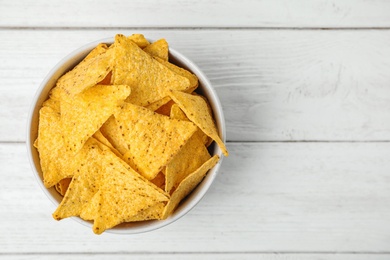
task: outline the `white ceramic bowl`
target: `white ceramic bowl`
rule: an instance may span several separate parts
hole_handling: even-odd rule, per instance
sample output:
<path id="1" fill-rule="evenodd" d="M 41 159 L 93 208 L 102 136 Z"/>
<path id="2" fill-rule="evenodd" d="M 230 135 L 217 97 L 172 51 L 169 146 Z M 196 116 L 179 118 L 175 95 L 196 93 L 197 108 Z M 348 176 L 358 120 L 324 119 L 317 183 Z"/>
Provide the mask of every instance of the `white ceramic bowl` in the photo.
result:
<path id="1" fill-rule="evenodd" d="M 33 145 L 38 133 L 39 110 L 44 102 L 48 97 L 50 90 L 54 87 L 56 82 L 63 74 L 71 69 L 83 59 L 97 44 L 102 43 L 112 44 L 114 40 L 113 38 L 106 38 L 85 45 L 74 51 L 62 59 L 48 74 L 39 87 L 34 98 L 33 98 L 28 118 L 27 133 L 27 144 L 28 156 L 35 176 L 38 183 L 46 195 L 57 207 L 61 201 L 63 199 L 54 188 L 47 189 L 43 183 L 42 174 L 38 152 Z M 218 146 L 214 142 L 211 147 L 211 155 L 219 154 L 221 160 L 210 170 L 205 178 L 197 187 L 179 206 L 172 215 L 165 220 L 157 220 L 129 223 L 124 223 L 106 231 L 107 233 L 128 234 L 140 233 L 154 230 L 172 223 L 180 218 L 190 211 L 203 197 L 213 182 L 221 165 L 223 157 L 222 153 Z M 199 87 L 197 91 L 208 99 L 212 108 L 219 133 L 223 141 L 225 141 L 225 123 L 222 108 L 218 97 L 214 89 L 204 74 L 194 63 L 174 49 L 170 48 L 169 53 L 170 62 L 187 69 L 196 74 L 199 79 Z M 85 221 L 77 217 L 72 218 L 80 223 L 92 228 L 93 223 L 89 221 Z M 47 212 L 48 215 L 53 212 Z"/>

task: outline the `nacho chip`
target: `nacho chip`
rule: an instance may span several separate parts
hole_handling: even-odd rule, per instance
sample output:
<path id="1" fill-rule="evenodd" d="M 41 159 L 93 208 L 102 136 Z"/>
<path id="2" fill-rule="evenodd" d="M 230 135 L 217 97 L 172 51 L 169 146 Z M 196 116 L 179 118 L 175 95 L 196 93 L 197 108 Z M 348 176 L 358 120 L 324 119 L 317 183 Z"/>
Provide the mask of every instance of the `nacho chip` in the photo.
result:
<path id="1" fill-rule="evenodd" d="M 184 92 L 191 93 L 196 90 L 199 84 L 199 82 L 197 76 L 189 71 L 183 68 L 176 66 L 176 65 L 169 62 L 159 57 L 154 57 L 157 61 L 171 70 L 175 73 L 184 77 L 188 79 L 190 83 L 190 87 Z"/>
<path id="2" fill-rule="evenodd" d="M 205 146 L 201 135 L 194 134 L 183 147 L 168 164 L 166 167 L 165 176 L 165 191 L 170 193 L 172 189 L 177 187 L 186 177 L 200 167 L 204 163 L 211 158 L 209 153 Z M 181 119 L 182 115 L 177 116 L 175 112 L 171 113 L 171 118 Z M 200 133 L 203 134 L 203 132 Z"/>
<path id="3" fill-rule="evenodd" d="M 37 142 L 36 142 L 39 154 L 41 167 L 43 175 L 43 180 L 45 187 L 49 188 L 56 184 L 61 180 L 68 177 L 73 177 L 70 173 L 65 170 L 65 167 L 72 163 L 64 148 L 64 143 L 61 126 L 60 115 L 49 106 L 45 106 L 40 109 L 39 116 L 39 125 Z"/>
<path id="4" fill-rule="evenodd" d="M 108 48 L 107 44 L 103 43 L 99 43 L 81 62 L 81 63 L 84 62 L 88 61 L 88 60 L 96 57 L 106 52 Z"/>
<path id="5" fill-rule="evenodd" d="M 228 152 L 224 143 L 219 136 L 215 123 L 212 116 L 209 111 L 208 105 L 202 97 L 185 93 L 178 91 L 171 91 L 170 96 L 179 106 L 184 112 L 189 119 L 198 126 L 201 130 L 215 141 L 221 149 L 224 155 L 228 157 Z"/>
<path id="6" fill-rule="evenodd" d="M 168 61 L 169 53 L 169 49 L 167 41 L 164 39 L 159 39 L 151 44 L 145 48 L 143 50 L 147 53 L 153 57 L 157 57 L 165 61 Z"/>
<path id="7" fill-rule="evenodd" d="M 113 153 L 119 157 L 123 156 L 122 155 L 108 140 L 101 132 L 102 131 L 98 130 L 94 133 L 93 137 L 103 145 L 109 148 Z"/>
<path id="8" fill-rule="evenodd" d="M 129 85 L 133 91 L 126 101 L 141 106 L 145 106 L 157 101 L 167 96 L 169 89 L 180 90 L 185 90 L 189 88 L 189 80 L 186 78 L 176 74 L 155 60 L 141 49 L 133 42 L 122 35 L 117 35 L 115 38 L 115 56 L 115 65 L 112 76 L 114 84 L 122 84 Z"/>
<path id="9" fill-rule="evenodd" d="M 74 97 L 70 102 L 66 101 L 61 101 L 61 121 L 63 128 L 63 134 L 65 138 L 65 143 L 66 149 L 74 154 L 81 149 L 83 145 L 103 124 L 119 107 L 119 106 L 130 93 L 130 87 L 123 85 L 97 85 Z"/>
<path id="10" fill-rule="evenodd" d="M 81 213 L 83 208 L 89 203 L 91 199 L 98 190 L 106 173 L 102 165 L 102 162 L 105 158 L 102 150 L 94 138 L 90 138 L 79 152 L 73 159 L 75 161 L 75 165 L 72 180 L 62 201 L 53 214 L 53 218 L 57 220 L 73 216 L 79 216 Z"/>
<path id="11" fill-rule="evenodd" d="M 173 104 L 171 108 L 171 110 L 170 114 L 172 118 L 175 118 L 181 120 L 190 121 L 185 114 L 180 108 L 177 104 Z M 211 139 L 211 143 L 213 140 L 208 136 L 198 127 L 196 133 L 195 131 L 194 135 L 198 135 L 198 138 L 202 140 L 203 144 L 207 145 L 205 146 L 207 147 Z"/>
<path id="12" fill-rule="evenodd" d="M 108 50 L 98 54 L 90 58 L 86 59 L 80 63 L 74 68 L 63 76 L 57 81 L 57 86 L 60 87 L 63 92 L 61 94 L 64 99 L 69 98 L 84 91 L 94 86 L 99 82 L 103 80 L 112 69 L 112 65 L 113 49 L 108 49 Z"/>
<path id="13" fill-rule="evenodd" d="M 146 108 L 135 105 L 129 103 L 125 103 L 119 113 L 114 115 L 123 137 L 129 148 L 129 152 L 124 155 L 124 160 L 130 164 L 136 171 L 140 173 L 149 180 L 153 179 L 183 146 L 197 129 L 193 123 L 174 119 L 161 115 L 155 113 Z"/>
<path id="14" fill-rule="evenodd" d="M 143 48 L 148 47 L 146 46 L 150 45 L 149 41 L 145 38 L 143 34 L 132 34 L 132 35 L 127 37 L 127 38 L 135 43 L 138 47 Z"/>
<path id="15" fill-rule="evenodd" d="M 94 219 L 93 231 L 97 234 L 101 234 L 105 230 L 113 227 L 121 223 L 130 221 L 140 213 L 154 206 L 158 203 L 165 203 L 169 200 L 166 193 L 149 182 L 129 167 L 126 167 L 124 163 L 117 157 L 111 153 L 103 161 L 103 168 L 107 173 L 98 192 L 93 197 L 88 205 L 81 214 L 82 219 Z"/>
<path id="16" fill-rule="evenodd" d="M 169 201 L 164 210 L 163 219 L 166 219 L 176 208 L 183 199 L 202 181 L 206 174 L 208 170 L 215 166 L 219 159 L 218 155 L 215 155 L 206 162 L 199 168 L 184 179 L 173 193 Z"/>
<path id="17" fill-rule="evenodd" d="M 114 116 L 112 116 L 101 126 L 100 130 L 103 135 L 112 145 L 116 150 L 120 152 L 121 156 L 127 153 L 129 149 L 127 144 L 124 139 L 121 133 Z"/>

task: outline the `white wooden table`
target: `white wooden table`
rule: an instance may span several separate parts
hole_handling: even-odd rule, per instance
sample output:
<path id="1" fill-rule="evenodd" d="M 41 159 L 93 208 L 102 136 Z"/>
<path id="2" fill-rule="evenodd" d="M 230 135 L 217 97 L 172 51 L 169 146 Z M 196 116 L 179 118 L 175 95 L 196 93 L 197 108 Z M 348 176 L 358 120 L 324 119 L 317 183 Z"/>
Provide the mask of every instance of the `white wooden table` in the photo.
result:
<path id="1" fill-rule="evenodd" d="M 48 0 L 0 1 L 0 259 L 88 259 L 113 259 L 119 258 L 148 259 L 390 259 L 390 1 L 283 0 L 199 1 L 140 1 L 48 1 Z M 26 118 L 32 98 L 44 77 L 59 60 L 78 47 L 95 40 L 113 36 L 117 33 L 142 33 L 151 38 L 165 37 L 171 46 L 189 57 L 204 71 L 216 89 L 222 102 L 227 124 L 227 138 L 230 156 L 225 159 L 218 178 L 199 205 L 187 215 L 173 224 L 153 232 L 128 236 L 108 234 L 94 235 L 91 230 L 70 219 L 57 222 L 50 217 L 54 207 L 35 182 L 26 154 Z"/>

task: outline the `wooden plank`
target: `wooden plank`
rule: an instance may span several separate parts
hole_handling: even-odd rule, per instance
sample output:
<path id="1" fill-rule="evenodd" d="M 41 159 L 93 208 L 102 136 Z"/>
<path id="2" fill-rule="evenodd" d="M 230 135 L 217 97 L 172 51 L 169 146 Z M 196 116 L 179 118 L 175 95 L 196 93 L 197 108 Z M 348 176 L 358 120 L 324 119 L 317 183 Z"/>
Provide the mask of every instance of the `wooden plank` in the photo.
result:
<path id="1" fill-rule="evenodd" d="M 140 254 L 149 253 L 241 253 L 296 252 L 317 253 L 321 252 L 346 253 L 389 253 L 390 235 L 390 162 L 388 158 L 390 151 L 389 143 L 232 143 L 227 146 L 231 155 L 224 160 L 220 174 L 203 200 L 188 214 L 173 224 L 152 232 L 136 235 L 117 235 L 106 233 L 100 236 L 94 235 L 91 230 L 70 219 L 57 222 L 50 217 L 54 207 L 37 185 L 27 162 L 25 144 L 4 144 L 0 145 L 0 166 L 2 172 L 0 195 L 0 254 L 31 254 L 106 253 Z"/>
<path id="2" fill-rule="evenodd" d="M 193 253 L 187 254 L 175 253 L 153 254 L 125 254 L 121 253 L 115 254 L 95 254 L 91 253 L 83 254 L 57 254 L 48 254 L 44 255 L 40 254 L 26 254 L 4 255 L 4 258 L 11 260 L 16 259 L 20 260 L 29 259 L 27 260 L 36 259 L 42 260 L 61 259 L 81 260 L 88 259 L 127 259 L 131 258 L 134 259 L 144 259 L 151 260 L 156 259 L 160 260 L 173 259 L 194 260 L 203 259 L 211 259 L 216 260 L 220 259 L 227 260 L 231 259 L 234 260 L 238 259 L 243 260 L 249 259 L 266 260 L 388 260 L 390 256 L 389 254 L 350 254 L 320 253 L 312 254 L 290 253 L 244 253 L 240 254 L 232 253 L 211 254 L 207 253 Z"/>
<path id="3" fill-rule="evenodd" d="M 8 30 L 0 30 L 0 37 L 2 44 L 0 51 L 0 75 L 2 82 L 0 89 L 0 141 L 25 141 L 25 129 L 27 114 L 32 98 L 40 83 L 51 68 L 63 57 L 78 47 L 89 42 L 121 33 L 129 34 L 139 32 L 155 39 L 166 36 L 172 47 L 180 51 L 194 61 L 206 74 L 219 94 L 225 114 L 227 126 L 227 137 L 229 141 L 269 141 L 330 140 L 343 141 L 390 140 L 390 61 L 390 30 L 345 31 L 281 30 L 203 30 L 197 31 L 177 30 Z"/>
<path id="4" fill-rule="evenodd" d="M 211 27 L 281 27 L 285 28 L 298 27 L 334 28 L 343 27 L 390 27 L 390 17 L 387 12 L 390 8 L 390 2 L 383 0 L 369 2 L 362 0 L 347 1 L 305 0 L 291 2 L 287 0 L 273 0 L 257 1 L 253 0 L 235 1 L 218 0 L 214 1 L 201 0 L 195 1 L 184 0 L 152 1 L 126 1 L 114 0 L 109 3 L 105 1 L 49 1 L 42 0 L 32 1 L 25 0 L 21 1 L 1 1 L 0 16 L 0 27 L 7 27 Z"/>

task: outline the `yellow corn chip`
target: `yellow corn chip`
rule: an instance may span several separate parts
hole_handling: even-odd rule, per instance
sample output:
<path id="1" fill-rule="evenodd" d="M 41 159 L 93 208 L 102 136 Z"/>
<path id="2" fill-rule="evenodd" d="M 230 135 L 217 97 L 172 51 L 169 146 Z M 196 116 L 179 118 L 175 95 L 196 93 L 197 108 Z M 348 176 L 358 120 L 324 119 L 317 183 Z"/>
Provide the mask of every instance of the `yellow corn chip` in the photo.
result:
<path id="1" fill-rule="evenodd" d="M 108 48 L 107 44 L 103 43 L 99 43 L 81 62 L 81 63 L 84 62 L 88 61 L 88 60 L 96 57 L 106 52 Z"/>
<path id="2" fill-rule="evenodd" d="M 101 126 L 100 130 L 103 135 L 112 145 L 116 150 L 120 152 L 121 156 L 127 153 L 129 149 L 127 144 L 124 139 L 121 133 L 114 116 L 112 116 Z"/>
<path id="3" fill-rule="evenodd" d="M 50 107 L 46 106 L 40 109 L 39 124 L 37 143 L 44 184 L 48 188 L 56 184 L 61 180 L 68 177 L 72 177 L 71 173 L 65 170 L 65 167 L 70 165 L 69 154 L 64 149 L 64 142 L 61 127 L 60 115 Z"/>
<path id="4" fill-rule="evenodd" d="M 142 221 L 158 219 L 160 219 L 162 218 L 164 207 L 165 209 L 166 202 L 159 202 L 154 205 L 146 209 L 140 211 L 138 214 L 128 218 L 126 222 Z"/>
<path id="5" fill-rule="evenodd" d="M 66 95 L 71 97 L 77 94 L 82 92 L 87 89 L 94 86 L 99 82 L 103 80 L 112 69 L 112 59 L 113 49 L 108 49 L 108 50 L 98 54 L 94 55 L 80 63 L 74 68 L 63 76 L 57 81 L 57 86 L 61 88 L 62 94 L 64 100 Z"/>
<path id="6" fill-rule="evenodd" d="M 127 37 L 127 38 L 135 43 L 138 47 L 143 48 L 148 47 L 146 46 L 150 45 L 149 41 L 145 38 L 143 34 L 132 34 L 132 35 Z"/>
<path id="7" fill-rule="evenodd" d="M 188 79 L 190 83 L 190 87 L 184 92 L 191 93 L 197 89 L 199 82 L 197 76 L 187 70 L 177 66 L 159 57 L 154 57 L 157 61 L 171 70 L 175 73 Z"/>
<path id="8" fill-rule="evenodd" d="M 171 91 L 170 96 L 179 106 L 184 112 L 189 119 L 198 126 L 201 130 L 215 141 L 221 149 L 224 155 L 228 157 L 228 152 L 224 143 L 219 136 L 217 129 L 212 116 L 209 111 L 208 105 L 202 97 L 185 93 L 178 91 Z"/>
<path id="9" fill-rule="evenodd" d="M 190 121 L 185 114 L 180 108 L 177 104 L 173 104 L 171 108 L 171 110 L 170 114 L 172 118 L 175 118 L 181 120 Z M 213 140 L 208 136 L 198 127 L 196 133 L 195 131 L 194 135 L 198 135 L 198 138 L 202 140 L 203 144 L 207 145 L 205 146 L 207 147 L 211 139 L 211 143 Z"/>
<path id="10" fill-rule="evenodd" d="M 202 181 L 206 174 L 208 170 L 215 166 L 219 159 L 218 155 L 215 155 L 206 162 L 199 168 L 184 179 L 173 193 L 169 201 L 164 210 L 163 215 L 163 219 L 166 219 L 176 208 L 183 199 Z"/>
<path id="11" fill-rule="evenodd" d="M 191 173 L 197 169 L 205 162 L 210 159 L 210 155 L 204 144 L 204 141 L 202 140 L 200 135 L 194 134 L 183 147 L 168 164 L 166 167 L 165 176 L 165 191 L 170 193 L 172 189 L 177 187 L 181 182 L 184 179 Z M 171 118 L 182 119 L 183 114 L 176 115 L 176 112 L 171 113 Z M 182 113 L 179 107 L 180 112 L 178 113 Z M 203 132 L 200 133 L 203 134 Z"/>
<path id="12" fill-rule="evenodd" d="M 101 132 L 99 129 L 98 132 L 97 130 L 93 136 L 95 139 L 105 146 L 111 149 L 112 152 L 119 157 L 122 157 L 122 154 L 116 149 L 115 148 L 106 138 Z"/>
<path id="13" fill-rule="evenodd" d="M 130 93 L 130 87 L 123 85 L 97 85 L 81 93 L 70 100 L 61 102 L 61 120 L 63 128 L 63 134 L 65 137 L 65 143 L 67 151 L 70 151 L 74 154 L 79 151 L 88 138 L 92 136 L 103 124 L 118 108 L 119 106 Z"/>
<path id="14" fill-rule="evenodd" d="M 154 178 L 161 170 L 173 157 L 195 132 L 197 128 L 193 123 L 189 122 L 172 119 L 166 116 L 160 115 L 153 112 L 146 108 L 135 105 L 129 103 L 125 103 L 119 113 L 114 115 L 123 137 L 129 148 L 129 152 L 124 155 L 124 160 L 130 164 L 136 171 L 140 173 L 146 178 L 150 180 Z"/>
<path id="15" fill-rule="evenodd" d="M 99 188 L 102 183 L 102 179 L 105 178 L 106 172 L 102 165 L 102 161 L 105 159 L 103 151 L 99 146 L 96 140 L 90 137 L 79 153 L 74 158 L 75 164 L 73 178 L 62 201 L 53 214 L 53 218 L 57 220 L 73 216 L 78 216 L 81 214 L 82 210 L 90 201 Z"/>
<path id="16" fill-rule="evenodd" d="M 185 90 L 189 88 L 189 80 L 186 78 L 176 74 L 155 60 L 141 49 L 133 42 L 122 35 L 117 35 L 115 39 L 115 56 L 115 65 L 112 76 L 114 84 L 122 84 L 129 85 L 133 91 L 126 101 L 141 106 L 145 106 L 157 101 L 167 96 L 170 89 L 179 90 Z"/>
<path id="17" fill-rule="evenodd" d="M 154 57 L 157 57 L 165 61 L 168 61 L 169 53 L 169 49 L 167 41 L 164 39 L 159 39 L 151 44 L 145 48 L 143 50 L 150 55 Z"/>
<path id="18" fill-rule="evenodd" d="M 120 159 L 111 153 L 111 156 L 107 156 L 103 161 L 103 168 L 108 173 L 102 182 L 102 185 L 97 193 L 93 197 L 88 205 L 83 211 L 80 216 L 85 219 L 94 219 L 93 231 L 99 235 L 107 229 L 115 226 L 121 223 L 130 221 L 141 212 L 154 206 L 158 203 L 164 203 L 168 201 L 168 197 L 166 193 L 143 178 L 129 167 L 122 163 Z"/>

